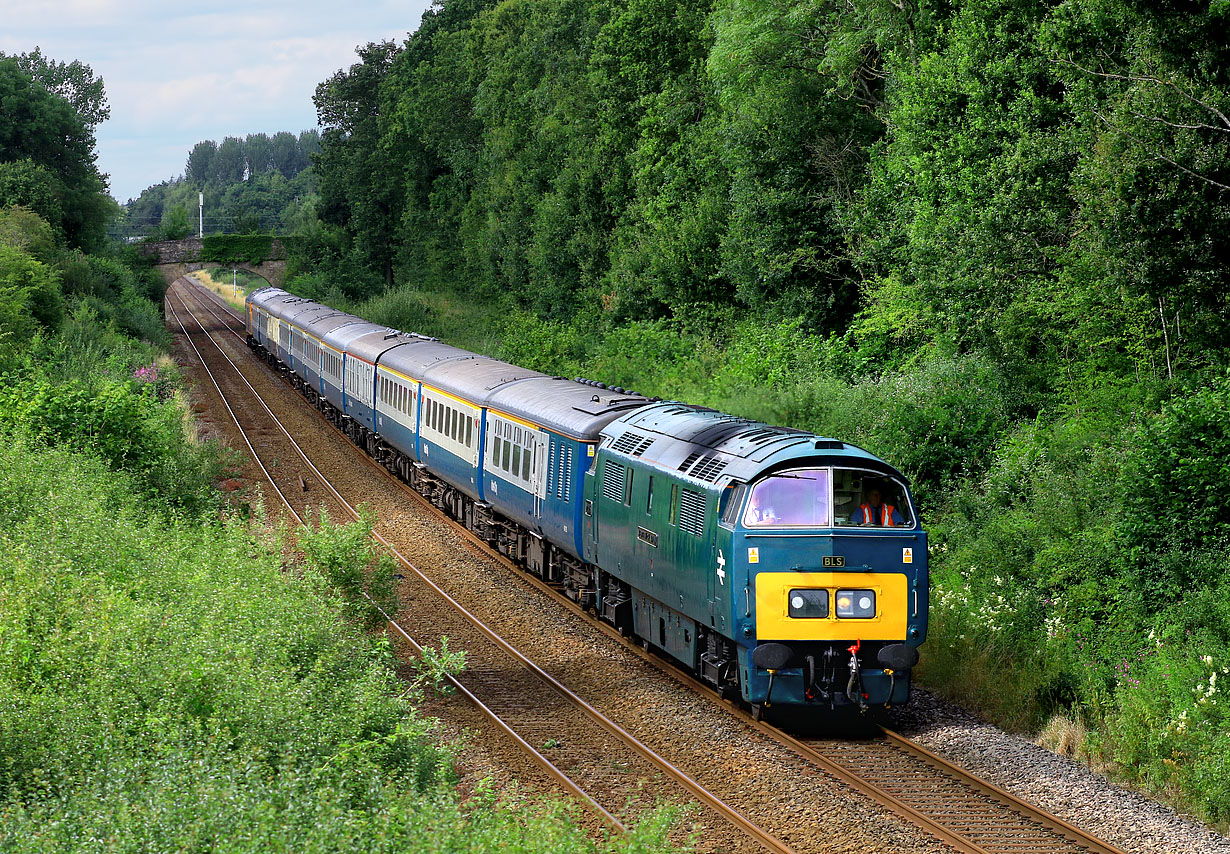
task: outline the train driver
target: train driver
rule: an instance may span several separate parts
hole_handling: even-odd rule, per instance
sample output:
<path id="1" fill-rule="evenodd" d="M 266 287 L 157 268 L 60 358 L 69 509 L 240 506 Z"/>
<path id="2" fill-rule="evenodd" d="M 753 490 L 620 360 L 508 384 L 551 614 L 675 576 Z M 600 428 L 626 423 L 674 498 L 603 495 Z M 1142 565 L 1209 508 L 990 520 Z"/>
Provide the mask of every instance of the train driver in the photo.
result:
<path id="1" fill-rule="evenodd" d="M 903 524 L 903 518 L 894 506 L 883 503 L 879 486 L 872 486 L 867 493 L 867 500 L 852 514 L 851 523 L 855 525 L 870 525 L 884 527 L 895 527 Z"/>
<path id="2" fill-rule="evenodd" d="M 751 523 L 773 524 L 779 521 L 779 517 L 774 508 L 768 505 L 763 495 L 764 489 L 755 489 L 752 494 L 745 519 Z"/>

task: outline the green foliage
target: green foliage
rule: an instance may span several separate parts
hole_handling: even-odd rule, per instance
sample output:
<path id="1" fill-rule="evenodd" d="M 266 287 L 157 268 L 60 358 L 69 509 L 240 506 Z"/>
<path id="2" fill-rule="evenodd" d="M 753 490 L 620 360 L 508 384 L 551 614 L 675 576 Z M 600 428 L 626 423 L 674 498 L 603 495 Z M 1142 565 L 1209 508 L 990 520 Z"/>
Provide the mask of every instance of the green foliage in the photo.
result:
<path id="1" fill-rule="evenodd" d="M 25 252 L 7 245 L 0 245 L 0 355 L 18 353 L 27 344 L 39 328 L 55 329 L 61 321 L 63 313 L 63 300 L 55 271 Z"/>
<path id="2" fill-rule="evenodd" d="M 1145 561 L 1159 549 L 1174 548 L 1189 550 L 1210 543 L 1230 541 L 1230 498 L 1224 486 L 1230 481 L 1230 377 L 1223 375 L 1170 401 L 1159 414 L 1147 420 L 1134 438 L 1130 474 L 1125 483 L 1125 518 L 1121 530 L 1130 548 Z M 1155 566 L 1148 571 L 1154 577 L 1157 592 L 1165 594 L 1210 584 L 1214 579 L 1192 575 L 1189 570 L 1172 577 L 1160 577 Z"/>
<path id="3" fill-rule="evenodd" d="M 423 647 L 417 666 L 419 687 L 426 687 L 439 694 L 446 695 L 452 693 L 454 689 L 447 679 L 460 675 L 465 668 L 467 656 L 464 651 L 448 649 L 448 637 L 441 637 L 439 648 Z"/>
<path id="4" fill-rule="evenodd" d="M 151 300 L 161 300 L 164 287 L 157 274 L 132 262 L 128 263 L 112 258 L 74 252 L 65 254 L 58 259 L 65 294 L 73 310 L 113 325 L 119 331 L 146 341 L 168 346 L 169 340 L 160 309 Z"/>
<path id="5" fill-rule="evenodd" d="M 158 236 L 162 240 L 181 240 L 191 235 L 193 230 L 189 222 L 188 211 L 182 207 L 175 207 L 164 212 Z"/>
<path id="6" fill-rule="evenodd" d="M 268 259 L 271 255 L 273 236 L 268 234 L 216 234 L 206 236 L 203 240 L 201 255 L 202 261 L 256 263 Z"/>
<path id="7" fill-rule="evenodd" d="M 113 850 L 118 838 L 127 851 L 225 847 L 256 852 L 276 847 L 310 852 L 427 850 L 522 851 L 595 850 L 567 812 L 552 803 L 536 811 L 490 796 L 463 807 L 453 789 L 452 759 L 432 722 L 416 713 L 394 674 L 389 646 L 339 618 L 336 596 L 283 570 L 279 543 L 259 543 L 237 526 L 165 520 L 133 498 L 132 482 L 85 453 L 44 449 L 20 440 L 0 443 L 0 539 L 7 557 L 0 571 L 0 703 L 0 847 L 6 851 Z M 638 848 L 614 841 L 598 850 L 665 850 L 666 816 L 655 813 L 637 830 Z"/>
<path id="8" fill-rule="evenodd" d="M 44 56 L 37 46 L 32 52 L 12 56 L 19 67 L 28 74 L 49 92 L 67 101 L 84 124 L 91 129 L 110 117 L 110 108 L 106 101 L 102 77 L 95 77 L 90 66 L 78 60 L 62 62 Z"/>
<path id="9" fill-rule="evenodd" d="M 398 606 L 393 578 L 397 565 L 392 556 L 378 549 L 372 535 L 375 516 L 367 507 L 360 510 L 360 519 L 346 524 L 333 524 L 322 508 L 318 527 L 301 527 L 297 532 L 297 540 L 307 559 L 309 566 L 320 574 L 329 585 L 340 593 L 354 614 L 364 616 L 374 628 L 383 625 L 385 618 L 377 608 L 382 609 L 388 617 L 396 617 Z M 363 594 L 371 597 L 371 605 Z"/>
<path id="10" fill-rule="evenodd" d="M 56 248 L 56 235 L 51 225 L 36 212 L 21 206 L 13 206 L 0 210 L 0 245 L 8 246 L 29 254 L 39 261 L 47 263 L 53 260 L 53 254 Z"/>
<path id="11" fill-rule="evenodd" d="M 112 466 L 132 473 L 144 494 L 158 497 L 166 503 L 195 513 L 214 502 L 208 489 L 211 476 L 216 473 L 215 452 L 207 446 L 199 446 L 188 440 L 180 406 L 159 400 L 158 391 L 166 388 L 166 379 L 159 383 L 159 367 L 155 365 L 126 370 L 125 374 L 105 377 L 88 386 L 65 385 L 56 377 L 11 378 L 0 387 L 0 426 L 11 433 L 18 432 L 50 444 L 93 450 Z"/>
<path id="12" fill-rule="evenodd" d="M 35 207 L 45 217 L 62 227 L 69 245 L 89 248 L 101 245 L 104 222 L 113 211 L 113 204 L 105 194 L 105 184 L 94 163 L 94 141 L 91 118 L 79 114 L 68 100 L 48 90 L 47 86 L 34 83 L 34 76 L 24 71 L 22 59 L 0 58 L 0 101 L 5 105 L 0 114 L 0 164 L 7 164 L 0 178 L 5 192 L 14 194 L 13 201 Z M 83 75 L 89 76 L 88 66 L 78 66 Z M 101 98 L 101 85 L 96 95 Z"/>
<path id="13" fill-rule="evenodd" d="M 63 212 L 57 193 L 59 185 L 52 171 L 30 159 L 9 162 L 0 162 L 0 210 L 17 206 L 32 211 L 57 232 L 61 232 L 63 221 Z"/>

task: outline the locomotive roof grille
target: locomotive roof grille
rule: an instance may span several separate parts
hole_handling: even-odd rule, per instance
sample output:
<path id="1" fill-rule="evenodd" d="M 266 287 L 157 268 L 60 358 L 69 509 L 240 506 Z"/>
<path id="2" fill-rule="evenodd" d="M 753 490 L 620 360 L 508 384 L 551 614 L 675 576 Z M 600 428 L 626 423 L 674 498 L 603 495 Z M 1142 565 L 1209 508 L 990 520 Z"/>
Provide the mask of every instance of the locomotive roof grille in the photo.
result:
<path id="1" fill-rule="evenodd" d="M 715 455 L 710 455 L 701 459 L 692 469 L 689 474 L 697 479 L 713 483 L 719 474 L 727 467 L 727 461 L 720 458 Z"/>
<path id="2" fill-rule="evenodd" d="M 701 452 L 691 452 L 678 467 L 677 470 L 681 472 L 685 472 L 702 456 Z"/>
<path id="3" fill-rule="evenodd" d="M 628 432 L 622 435 L 612 444 L 612 450 L 635 457 L 640 457 L 654 442 L 653 437 L 644 437 Z"/>

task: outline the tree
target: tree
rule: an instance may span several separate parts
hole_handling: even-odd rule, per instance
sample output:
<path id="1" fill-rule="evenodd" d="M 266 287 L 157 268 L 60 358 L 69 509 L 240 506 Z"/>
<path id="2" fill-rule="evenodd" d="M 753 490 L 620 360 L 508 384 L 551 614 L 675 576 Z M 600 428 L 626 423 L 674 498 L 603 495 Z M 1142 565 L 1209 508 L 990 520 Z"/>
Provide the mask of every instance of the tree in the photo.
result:
<path id="1" fill-rule="evenodd" d="M 95 165 L 94 137 L 90 128 L 75 111 L 69 101 L 50 92 L 42 86 L 33 84 L 33 80 L 14 59 L 2 59 L 0 66 L 0 163 L 23 161 L 42 167 L 56 179 L 55 191 L 63 214 L 62 221 L 67 241 L 74 246 L 99 246 L 104 238 L 103 227 L 114 206 L 105 195 L 106 185 Z"/>
<path id="2" fill-rule="evenodd" d="M 197 143 L 189 153 L 184 177 L 191 183 L 199 188 L 204 188 L 206 184 L 212 180 L 214 173 L 214 162 L 218 152 L 218 146 L 212 139 Z"/>
<path id="3" fill-rule="evenodd" d="M 164 240 L 180 240 L 190 236 L 192 232 L 187 209 L 177 206 L 167 209 L 163 217 L 160 230 L 160 237 Z"/>
<path id="4" fill-rule="evenodd" d="M 401 217 L 401 187 L 392 178 L 397 172 L 396 166 L 379 144 L 382 118 L 389 111 L 380 87 L 398 51 L 396 44 L 387 42 L 371 43 L 357 50 L 361 61 L 318 85 L 314 97 L 322 132 L 321 151 L 313 160 L 321 166 L 321 218 L 327 222 L 347 227 L 353 238 L 354 249 L 383 279 L 388 289 L 394 285 L 393 265 L 395 236 Z"/>
<path id="5" fill-rule="evenodd" d="M 272 145 L 269 136 L 264 133 L 254 133 L 247 136 L 244 143 L 244 147 L 249 179 L 258 175 L 268 173 L 272 168 Z"/>
<path id="6" fill-rule="evenodd" d="M 50 261 L 56 249 L 56 233 L 50 224 L 33 211 L 24 207 L 12 206 L 7 208 L 0 208 L 0 244 L 20 250 L 45 263 Z"/>
<path id="7" fill-rule="evenodd" d="M 51 171 L 29 159 L 0 163 L 0 210 L 12 206 L 21 206 L 34 212 L 59 232 L 62 228 L 63 214 L 59 201 L 60 187 L 55 175 Z"/>
<path id="8" fill-rule="evenodd" d="M 77 60 L 70 63 L 57 62 L 42 55 L 40 47 L 31 52 L 14 56 L 20 68 L 44 86 L 49 92 L 66 100 L 90 132 L 110 116 L 110 108 L 106 101 L 102 77 L 94 77 L 91 67 Z M 5 57 L 0 51 L 0 60 Z"/>
<path id="9" fill-rule="evenodd" d="M 310 165 L 307 155 L 301 150 L 298 138 L 290 132 L 284 131 L 274 134 L 270 141 L 270 156 L 272 168 L 288 179 L 295 177 L 298 173 Z"/>
<path id="10" fill-rule="evenodd" d="M 211 183 L 218 185 L 235 183 L 244 180 L 246 171 L 246 161 L 243 140 L 234 136 L 227 136 L 218 147 L 211 176 Z"/>

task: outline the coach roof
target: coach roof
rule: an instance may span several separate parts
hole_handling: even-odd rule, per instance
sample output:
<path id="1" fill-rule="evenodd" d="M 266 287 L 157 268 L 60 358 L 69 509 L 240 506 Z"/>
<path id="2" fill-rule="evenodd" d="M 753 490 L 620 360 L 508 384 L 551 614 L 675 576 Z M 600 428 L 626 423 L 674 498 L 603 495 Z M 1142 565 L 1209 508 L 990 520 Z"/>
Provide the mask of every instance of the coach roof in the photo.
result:
<path id="1" fill-rule="evenodd" d="M 641 396 L 583 384 L 558 377 L 550 377 L 540 374 L 533 378 L 507 384 L 493 390 L 487 404 L 492 408 L 543 426 L 553 431 L 584 441 L 596 441 L 603 427 L 619 416 L 650 402 Z"/>

